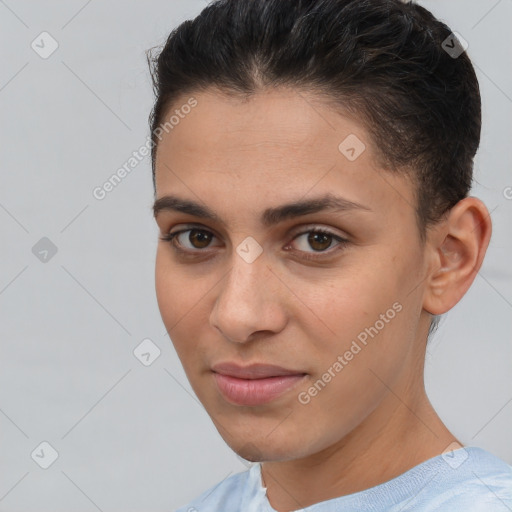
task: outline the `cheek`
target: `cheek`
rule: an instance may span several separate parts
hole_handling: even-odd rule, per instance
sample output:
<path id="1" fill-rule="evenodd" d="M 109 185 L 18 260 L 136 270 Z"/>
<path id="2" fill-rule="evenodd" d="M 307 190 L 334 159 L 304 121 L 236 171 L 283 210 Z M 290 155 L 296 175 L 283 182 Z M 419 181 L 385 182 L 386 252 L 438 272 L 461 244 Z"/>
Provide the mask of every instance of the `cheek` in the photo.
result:
<path id="1" fill-rule="evenodd" d="M 360 262 L 336 277 L 329 284 L 319 288 L 313 294 L 311 286 L 303 289 L 308 308 L 302 308 L 303 312 L 295 311 L 296 318 L 302 318 L 303 323 L 301 329 L 305 332 L 311 348 L 311 356 L 319 364 L 314 364 L 315 372 L 322 374 L 336 362 L 338 356 L 345 356 L 348 366 L 362 368 L 371 376 L 368 367 L 392 368 L 405 355 L 410 338 L 410 329 L 406 318 L 416 313 L 414 304 L 405 306 L 411 299 L 408 295 L 411 288 L 406 275 L 411 272 L 410 266 L 401 261 L 403 267 L 399 268 L 390 264 L 393 255 L 381 254 L 380 260 Z M 316 314 L 311 315 L 309 309 Z"/>
<path id="2" fill-rule="evenodd" d="M 173 262 L 172 257 L 166 247 L 160 246 L 157 251 L 155 267 L 155 285 L 156 295 L 161 315 L 168 328 L 171 327 L 190 312 L 201 296 L 200 291 L 200 281 L 195 285 L 198 279 L 196 274 L 193 270 L 187 269 L 183 266 Z"/>
<path id="3" fill-rule="evenodd" d="M 159 309 L 163 322 L 176 349 L 179 353 L 181 348 L 179 341 L 183 337 L 179 334 L 190 321 L 191 313 L 194 307 L 194 302 L 197 304 L 197 299 L 194 301 L 194 294 L 189 282 L 182 272 L 177 267 L 169 261 L 169 257 L 165 250 L 159 249 L 157 253 L 155 271 L 155 287 L 157 300 Z"/>
<path id="4" fill-rule="evenodd" d="M 304 301 L 310 310 L 315 313 L 315 316 L 307 315 L 311 322 L 322 328 L 321 332 L 330 340 L 336 344 L 336 348 L 341 349 L 343 344 L 355 337 L 366 327 L 370 326 L 379 318 L 379 314 L 385 312 L 393 303 L 396 292 L 390 283 L 364 269 L 354 267 L 331 279 L 330 284 L 321 286 L 315 285 L 316 289 L 309 285 L 302 290 L 303 297 L 309 297 Z"/>
<path id="5" fill-rule="evenodd" d="M 383 382 L 392 383 L 407 361 L 411 339 L 403 333 L 409 312 L 398 304 L 393 310 L 392 298 L 382 297 L 380 302 L 366 301 L 362 294 L 358 300 L 341 298 L 324 303 L 328 308 L 326 316 L 330 327 L 335 331 L 336 335 L 314 337 L 312 331 L 308 338 L 315 341 L 315 348 L 308 354 L 308 360 L 314 361 L 311 376 L 306 385 L 297 391 L 295 406 L 306 436 L 320 430 L 333 442 L 353 429 L 374 411 L 388 391 Z M 310 426 L 311 418 L 316 418 Z M 380 318 L 381 313 L 386 320 Z"/>
<path id="6" fill-rule="evenodd" d="M 208 328 L 209 309 L 211 307 L 209 291 L 214 287 L 215 281 L 210 282 L 207 277 L 194 270 L 188 269 L 172 262 L 165 248 L 158 248 L 155 267 L 155 286 L 157 301 L 161 317 L 173 345 L 187 374 L 193 368 L 199 368 L 203 365 L 202 356 L 203 350 L 200 345 L 200 341 L 206 337 L 204 330 Z"/>
<path id="7" fill-rule="evenodd" d="M 169 265 L 165 260 L 164 252 L 159 248 L 157 252 L 155 268 L 155 286 L 157 301 L 161 316 L 168 330 L 173 324 L 172 319 L 176 314 L 176 306 L 178 302 L 177 284 L 174 278 L 177 277 L 172 272 Z"/>

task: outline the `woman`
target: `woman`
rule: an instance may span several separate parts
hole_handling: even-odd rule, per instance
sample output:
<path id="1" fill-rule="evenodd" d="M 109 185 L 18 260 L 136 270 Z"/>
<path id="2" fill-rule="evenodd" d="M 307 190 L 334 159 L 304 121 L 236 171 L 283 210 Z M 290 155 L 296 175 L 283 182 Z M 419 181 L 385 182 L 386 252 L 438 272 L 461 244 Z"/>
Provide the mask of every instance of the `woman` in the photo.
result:
<path id="1" fill-rule="evenodd" d="M 247 471 L 228 478 L 179 511 L 211 511 L 372 510 L 512 510 L 512 467 L 479 447 L 464 446 L 441 421 L 425 394 L 423 371 L 426 345 L 438 317 L 456 305 L 470 287 L 483 261 L 491 234 L 491 221 L 484 203 L 468 194 L 471 186 L 473 159 L 479 145 L 481 120 L 478 81 L 462 40 L 424 8 L 396 0 L 217 0 L 173 31 L 157 57 L 150 60 L 157 99 L 151 117 L 155 218 L 161 233 L 156 262 L 156 290 L 161 315 L 192 387 L 225 441 L 239 456 L 256 463 Z"/>

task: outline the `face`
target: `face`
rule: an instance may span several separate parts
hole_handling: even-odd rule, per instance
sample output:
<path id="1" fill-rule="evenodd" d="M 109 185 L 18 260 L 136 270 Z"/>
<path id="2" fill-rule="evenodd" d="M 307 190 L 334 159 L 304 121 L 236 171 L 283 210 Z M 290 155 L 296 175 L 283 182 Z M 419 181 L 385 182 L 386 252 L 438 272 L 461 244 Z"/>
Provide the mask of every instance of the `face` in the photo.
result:
<path id="1" fill-rule="evenodd" d="M 173 241 L 159 240 L 156 259 L 156 290 L 160 313 L 191 385 L 229 447 L 247 459 L 271 461 L 288 460 L 310 456 L 339 442 L 384 406 L 387 387 L 407 385 L 417 375 L 421 349 L 422 280 L 426 274 L 425 258 L 416 223 L 413 185 L 403 176 L 379 169 L 369 137 L 361 124 L 338 114 L 311 94 L 276 88 L 244 100 L 209 91 L 193 95 L 198 104 L 163 136 L 157 150 L 156 173 L 157 222 L 160 236 L 175 234 Z M 233 362 L 243 374 L 216 365 Z M 183 208 L 184 202 L 195 202 L 203 211 Z M 339 199 L 338 204 L 326 209 L 327 196 Z M 308 208 L 282 206 L 309 202 Z M 182 200 L 180 204 L 163 198 L 171 195 Z M 251 367 L 255 364 L 272 365 L 282 368 Z"/>

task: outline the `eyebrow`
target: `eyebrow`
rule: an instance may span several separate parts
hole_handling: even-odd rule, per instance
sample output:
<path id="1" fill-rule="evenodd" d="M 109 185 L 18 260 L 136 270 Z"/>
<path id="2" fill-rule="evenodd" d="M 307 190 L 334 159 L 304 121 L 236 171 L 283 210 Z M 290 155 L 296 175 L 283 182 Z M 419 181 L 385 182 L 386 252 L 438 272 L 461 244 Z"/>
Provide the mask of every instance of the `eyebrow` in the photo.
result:
<path id="1" fill-rule="evenodd" d="M 285 220 L 323 211 L 340 212 L 353 210 L 372 211 L 368 207 L 329 193 L 323 196 L 307 200 L 300 200 L 275 207 L 268 208 L 262 213 L 261 222 L 263 226 L 268 227 L 275 225 Z M 173 195 L 167 195 L 155 200 L 153 207 L 153 214 L 155 218 L 161 211 L 175 211 L 216 222 L 224 226 L 226 224 L 214 211 L 207 207 L 196 202 Z"/>

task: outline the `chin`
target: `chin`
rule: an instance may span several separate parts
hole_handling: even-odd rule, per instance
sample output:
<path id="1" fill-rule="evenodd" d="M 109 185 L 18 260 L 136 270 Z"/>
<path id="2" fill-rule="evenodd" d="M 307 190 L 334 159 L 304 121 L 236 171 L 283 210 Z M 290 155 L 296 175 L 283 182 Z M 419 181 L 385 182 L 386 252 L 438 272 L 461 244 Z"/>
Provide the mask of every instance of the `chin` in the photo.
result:
<path id="1" fill-rule="evenodd" d="M 242 458 L 251 462 L 276 462 L 287 461 L 297 459 L 305 455 L 301 451 L 299 447 L 289 446 L 284 444 L 281 439 L 275 438 L 273 442 L 263 436 L 260 441 L 251 436 L 251 441 L 245 440 L 232 440 L 228 444 L 235 453 Z"/>

